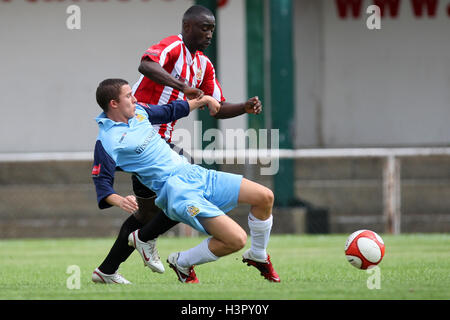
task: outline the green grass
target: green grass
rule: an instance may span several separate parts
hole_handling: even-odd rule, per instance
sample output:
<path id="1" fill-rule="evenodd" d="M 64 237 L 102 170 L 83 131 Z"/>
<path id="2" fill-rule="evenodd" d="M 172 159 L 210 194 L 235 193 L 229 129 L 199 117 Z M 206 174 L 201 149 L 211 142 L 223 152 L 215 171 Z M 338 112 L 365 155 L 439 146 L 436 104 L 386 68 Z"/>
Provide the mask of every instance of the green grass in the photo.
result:
<path id="1" fill-rule="evenodd" d="M 281 299 L 285 300 L 312 299 L 450 299 L 450 234 L 416 234 L 396 236 L 382 235 L 386 245 L 386 254 L 381 264 L 381 289 L 368 290 L 367 285 L 368 273 L 353 267 L 346 261 L 343 250 L 347 235 L 331 235 L 323 236 L 301 235 L 272 236 L 269 249 L 274 266 L 282 279 L 282 283 L 269 283 L 260 276 L 256 269 L 248 267 L 240 261 L 243 250 L 235 254 L 222 258 L 219 261 L 195 267 L 200 284 L 190 285 L 179 283 L 171 269 L 166 266 L 166 273 L 159 275 L 144 267 L 142 260 L 136 252 L 121 266 L 120 271 L 134 285 L 128 286 L 95 284 L 91 282 L 91 274 L 104 258 L 114 239 L 52 239 L 0 240 L 0 299 L 158 299 L 162 300 L 201 299 L 227 300 L 236 299 Z M 199 243 L 201 238 L 163 238 L 158 241 L 159 251 L 164 261 L 169 253 L 187 249 Z M 65 286 L 69 275 L 66 271 L 69 265 L 78 265 L 81 271 L 81 288 L 70 290 Z"/>

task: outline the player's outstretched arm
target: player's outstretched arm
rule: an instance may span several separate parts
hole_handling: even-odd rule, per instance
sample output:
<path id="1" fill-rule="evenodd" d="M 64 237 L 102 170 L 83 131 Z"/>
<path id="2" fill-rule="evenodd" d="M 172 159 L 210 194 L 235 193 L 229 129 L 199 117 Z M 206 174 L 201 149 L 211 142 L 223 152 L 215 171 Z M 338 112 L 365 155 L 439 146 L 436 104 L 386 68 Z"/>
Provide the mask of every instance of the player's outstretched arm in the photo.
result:
<path id="1" fill-rule="evenodd" d="M 243 103 L 234 104 L 225 102 L 223 102 L 220 110 L 214 117 L 218 119 L 226 119 L 235 117 L 246 113 L 251 114 L 257 114 L 261 113 L 262 109 L 262 104 L 257 96 L 249 99 Z"/>
<path id="2" fill-rule="evenodd" d="M 149 121 L 153 124 L 159 124 L 168 123 L 179 119 L 188 116 L 191 111 L 198 108 L 208 105 L 210 111 L 210 115 L 213 116 L 220 110 L 220 104 L 217 100 L 210 96 L 203 96 L 202 98 L 189 100 L 187 102 L 183 100 L 174 100 L 167 104 L 159 106 L 154 106 L 149 104 L 137 103 L 137 106 L 141 107 L 145 111 L 146 111 L 149 117 Z"/>
<path id="3" fill-rule="evenodd" d="M 220 110 L 221 108 L 221 104 L 214 98 L 210 96 L 203 96 L 202 98 L 198 99 L 188 100 L 189 105 L 191 111 L 195 109 L 200 108 L 206 105 L 207 105 L 211 116 L 215 116 Z"/>
<path id="4" fill-rule="evenodd" d="M 170 74 L 158 63 L 150 60 L 145 59 L 142 60 L 138 69 L 141 74 L 155 82 L 162 85 L 171 87 L 175 89 L 184 93 L 188 99 L 196 99 L 200 98 L 204 95 L 203 91 L 197 88 L 193 88 L 188 86 L 182 81 L 175 78 Z"/>
<path id="5" fill-rule="evenodd" d="M 167 104 L 156 106 L 148 104 L 141 103 L 137 103 L 138 106 L 142 107 L 144 111 L 146 111 L 149 117 L 149 121 L 153 124 L 162 124 L 171 122 L 187 116 L 189 115 L 190 111 L 190 106 L 186 101 L 182 100 L 174 100 Z"/>

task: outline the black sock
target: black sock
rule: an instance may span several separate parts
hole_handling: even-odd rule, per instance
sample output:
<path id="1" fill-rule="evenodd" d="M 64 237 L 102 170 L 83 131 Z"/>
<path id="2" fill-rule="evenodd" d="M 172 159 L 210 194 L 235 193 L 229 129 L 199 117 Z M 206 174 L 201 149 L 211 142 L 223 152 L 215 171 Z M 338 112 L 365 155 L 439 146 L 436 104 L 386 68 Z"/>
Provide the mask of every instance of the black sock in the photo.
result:
<path id="1" fill-rule="evenodd" d="M 170 229 L 174 226 L 180 222 L 172 220 L 166 216 L 162 210 L 159 211 L 154 218 L 139 230 L 138 236 L 140 240 L 146 242 L 152 240 L 156 238 Z"/>
<path id="2" fill-rule="evenodd" d="M 122 225 L 118 236 L 108 255 L 99 267 L 100 271 L 106 274 L 112 274 L 116 272 L 120 264 L 126 260 L 132 253 L 135 248 L 128 246 L 128 237 L 130 233 L 134 231 L 143 227 L 143 224 L 136 219 L 134 215 L 130 215 L 125 221 Z"/>

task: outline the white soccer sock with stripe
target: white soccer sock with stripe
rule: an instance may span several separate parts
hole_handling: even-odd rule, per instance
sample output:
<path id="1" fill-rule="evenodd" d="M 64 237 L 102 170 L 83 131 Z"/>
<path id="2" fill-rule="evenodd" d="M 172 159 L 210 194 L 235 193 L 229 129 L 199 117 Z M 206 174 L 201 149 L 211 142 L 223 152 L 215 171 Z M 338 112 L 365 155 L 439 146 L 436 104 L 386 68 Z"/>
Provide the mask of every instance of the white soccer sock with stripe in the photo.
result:
<path id="1" fill-rule="evenodd" d="M 208 245 L 211 238 L 207 238 L 198 245 L 186 251 L 180 252 L 177 263 L 180 267 L 187 268 L 191 266 L 203 264 L 209 262 L 215 261 L 219 258 L 210 251 Z"/>
<path id="2" fill-rule="evenodd" d="M 250 250 L 253 257 L 257 259 L 265 260 L 267 258 L 267 254 L 266 249 L 268 245 L 271 230 L 273 222 L 273 218 L 272 214 L 267 220 L 262 220 L 258 219 L 251 214 L 253 213 L 249 213 L 248 220 L 248 225 L 250 229 L 251 241 L 251 246 Z"/>

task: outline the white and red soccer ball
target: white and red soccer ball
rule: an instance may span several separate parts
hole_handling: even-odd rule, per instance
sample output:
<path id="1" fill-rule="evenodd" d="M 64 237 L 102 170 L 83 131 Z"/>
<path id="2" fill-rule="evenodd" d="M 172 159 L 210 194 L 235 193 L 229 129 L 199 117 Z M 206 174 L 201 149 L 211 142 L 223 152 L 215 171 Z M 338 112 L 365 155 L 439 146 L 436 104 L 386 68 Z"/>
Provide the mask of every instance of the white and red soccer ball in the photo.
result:
<path id="1" fill-rule="evenodd" d="M 375 232 L 368 230 L 358 230 L 350 235 L 347 239 L 345 246 L 345 251 L 346 257 L 350 264 L 359 269 L 366 269 L 372 266 L 378 265 L 384 257 L 385 249 L 385 245 L 381 237 Z"/>

